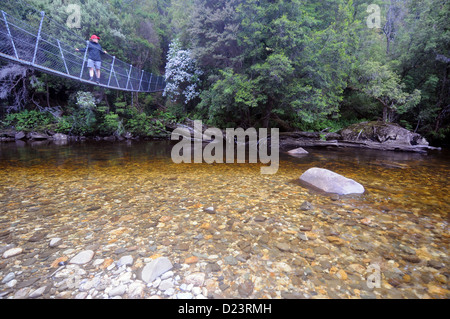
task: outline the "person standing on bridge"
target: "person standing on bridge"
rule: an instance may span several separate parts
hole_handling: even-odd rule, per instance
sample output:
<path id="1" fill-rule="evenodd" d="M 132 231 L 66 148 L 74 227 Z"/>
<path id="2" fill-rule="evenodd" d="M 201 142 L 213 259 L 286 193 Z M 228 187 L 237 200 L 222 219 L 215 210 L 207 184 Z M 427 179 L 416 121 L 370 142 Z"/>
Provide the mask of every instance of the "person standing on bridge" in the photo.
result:
<path id="1" fill-rule="evenodd" d="M 101 56 L 108 53 L 105 50 L 104 51 L 99 43 L 100 38 L 96 35 L 91 35 L 90 42 L 87 48 L 88 51 L 88 57 L 87 66 L 89 69 L 90 79 L 88 80 L 93 81 L 94 73 L 95 68 L 95 74 L 97 79 L 96 82 L 98 85 L 100 82 Z M 77 47 L 75 50 L 78 52 L 85 52 L 86 48 L 79 50 Z"/>

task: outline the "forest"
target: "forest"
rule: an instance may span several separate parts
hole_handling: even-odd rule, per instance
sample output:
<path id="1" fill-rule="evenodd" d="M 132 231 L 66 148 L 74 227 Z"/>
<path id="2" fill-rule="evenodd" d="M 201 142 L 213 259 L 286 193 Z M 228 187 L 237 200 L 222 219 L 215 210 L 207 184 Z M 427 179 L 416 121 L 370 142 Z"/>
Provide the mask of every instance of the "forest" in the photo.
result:
<path id="1" fill-rule="evenodd" d="M 232 0 L 226 1 L 204 0 L 31 0 L 20 1 L 12 2 L 12 9 L 29 4 L 64 24 L 86 40 L 93 34 L 100 36 L 102 47 L 114 56 L 135 66 L 165 77 L 166 85 L 164 92 L 150 94 L 115 91 L 64 79 L 2 61 L 0 65 L 0 129 L 13 128 L 18 131 L 41 130 L 81 136 L 130 134 L 143 137 L 167 137 L 167 125 L 197 119 L 220 128 L 233 127 L 277 127 L 284 131 L 338 131 L 354 123 L 369 121 L 391 122 L 423 135 L 434 145 L 448 145 L 450 140 L 450 39 L 449 24 L 450 2 L 446 0 L 349 0 Z M 73 24 L 73 4 L 80 8 L 79 25 Z"/>

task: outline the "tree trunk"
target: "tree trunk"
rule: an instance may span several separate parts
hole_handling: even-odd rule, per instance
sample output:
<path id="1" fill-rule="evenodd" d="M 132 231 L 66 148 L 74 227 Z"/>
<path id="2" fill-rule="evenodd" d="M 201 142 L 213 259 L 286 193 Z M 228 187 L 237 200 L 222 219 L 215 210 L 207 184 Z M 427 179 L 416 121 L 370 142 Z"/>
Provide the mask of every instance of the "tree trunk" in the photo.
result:
<path id="1" fill-rule="evenodd" d="M 386 54 L 389 55 L 390 49 L 390 43 L 391 41 L 388 36 L 387 41 L 387 43 Z"/>
<path id="2" fill-rule="evenodd" d="M 384 25 L 383 30 L 384 35 L 385 33 L 387 43 L 386 46 L 386 54 L 389 55 L 390 49 L 390 43 L 392 39 L 393 22 L 392 11 L 392 3 L 391 5 L 387 10 L 386 24 Z"/>
<path id="3" fill-rule="evenodd" d="M 383 122 L 385 123 L 389 122 L 388 121 L 389 108 L 386 106 L 384 106 L 383 109 Z"/>
<path id="4" fill-rule="evenodd" d="M 281 119 L 280 119 L 278 115 L 274 114 L 273 116 L 273 120 L 283 129 L 289 132 L 294 130 L 293 129 L 292 126 L 287 122 Z"/>
<path id="5" fill-rule="evenodd" d="M 450 64 L 447 64 L 447 65 L 444 70 L 444 75 L 440 94 L 439 99 L 436 106 L 442 109 L 439 113 L 438 117 L 436 118 L 434 131 L 437 132 L 440 128 L 441 122 L 446 112 L 446 108 L 449 106 L 445 106 L 444 99 L 447 94 L 448 94 L 447 89 L 448 91 L 447 83 L 449 74 Z"/>
<path id="6" fill-rule="evenodd" d="M 139 102 L 139 97 L 138 92 L 132 92 L 132 96 L 133 106 L 134 107 L 141 113 L 143 112 L 143 108 L 142 110 L 140 103 Z"/>
<path id="7" fill-rule="evenodd" d="M 263 127 L 265 128 L 269 128 L 269 122 L 271 117 L 273 106 L 273 100 L 269 95 L 266 109 L 266 113 L 263 119 Z"/>
<path id="8" fill-rule="evenodd" d="M 46 83 L 46 93 L 47 107 L 51 108 L 50 107 L 50 101 L 49 86 L 47 81 Z"/>

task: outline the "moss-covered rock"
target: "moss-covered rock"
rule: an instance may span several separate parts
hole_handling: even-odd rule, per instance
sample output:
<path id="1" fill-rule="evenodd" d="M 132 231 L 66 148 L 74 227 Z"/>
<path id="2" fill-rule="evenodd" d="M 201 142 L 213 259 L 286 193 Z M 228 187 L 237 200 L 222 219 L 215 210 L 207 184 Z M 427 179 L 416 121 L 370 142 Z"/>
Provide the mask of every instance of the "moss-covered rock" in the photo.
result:
<path id="1" fill-rule="evenodd" d="M 340 133 L 343 139 L 349 141 L 370 141 L 388 144 L 409 145 L 429 145 L 425 138 L 404 128 L 397 124 L 373 121 L 375 122 L 363 122 L 354 124 L 343 130 Z"/>

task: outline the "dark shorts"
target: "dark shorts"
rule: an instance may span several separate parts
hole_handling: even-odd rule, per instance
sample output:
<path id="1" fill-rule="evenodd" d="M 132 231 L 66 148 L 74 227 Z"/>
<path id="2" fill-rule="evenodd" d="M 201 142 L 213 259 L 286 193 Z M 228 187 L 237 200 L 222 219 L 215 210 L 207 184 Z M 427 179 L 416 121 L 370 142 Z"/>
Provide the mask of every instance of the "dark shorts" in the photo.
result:
<path id="1" fill-rule="evenodd" d="M 88 59 L 87 63 L 87 67 L 90 68 L 100 69 L 101 67 L 101 61 L 96 61 L 89 59 Z"/>

